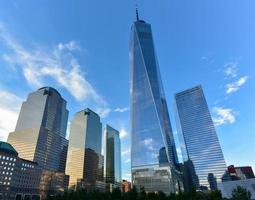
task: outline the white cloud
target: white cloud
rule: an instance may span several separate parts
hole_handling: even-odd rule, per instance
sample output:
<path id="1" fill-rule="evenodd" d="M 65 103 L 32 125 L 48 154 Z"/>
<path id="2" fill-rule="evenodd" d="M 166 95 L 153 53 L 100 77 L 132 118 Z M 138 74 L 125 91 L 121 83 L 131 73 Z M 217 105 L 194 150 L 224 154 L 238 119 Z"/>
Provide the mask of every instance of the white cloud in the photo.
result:
<path id="1" fill-rule="evenodd" d="M 14 94 L 2 90 L 1 92 L 0 90 L 0 140 L 6 141 L 8 136 L 8 133 L 14 131 L 15 127 L 17 121 L 20 108 L 21 107 L 22 99 Z"/>
<path id="2" fill-rule="evenodd" d="M 235 122 L 236 120 L 235 115 L 233 110 L 229 108 L 215 107 L 213 108 L 213 112 L 216 116 L 213 119 L 215 125 L 218 126 L 226 124 L 231 124 Z"/>
<path id="3" fill-rule="evenodd" d="M 123 128 L 121 128 L 120 133 L 120 139 L 126 138 L 128 136 L 128 132 Z"/>
<path id="4" fill-rule="evenodd" d="M 131 173 L 123 173 L 122 175 L 122 179 L 125 180 L 131 181 Z"/>
<path id="5" fill-rule="evenodd" d="M 230 63 L 226 63 L 224 66 L 225 68 L 224 72 L 226 76 L 231 77 L 233 78 L 237 76 L 238 66 L 238 62 L 228 62 Z"/>
<path id="6" fill-rule="evenodd" d="M 131 154 L 130 153 L 130 149 L 125 149 L 127 150 L 123 150 L 121 153 L 122 156 L 127 155 Z"/>
<path id="7" fill-rule="evenodd" d="M 114 109 L 114 112 L 121 112 L 119 113 L 125 112 L 129 110 L 128 107 L 124 107 L 122 108 L 118 108 Z"/>
<path id="8" fill-rule="evenodd" d="M 80 48 L 76 41 L 72 41 L 74 40 L 71 41 L 67 43 L 59 43 L 58 45 L 58 49 L 61 50 L 70 50 L 68 51 L 80 50 Z"/>
<path id="9" fill-rule="evenodd" d="M 97 109 L 95 110 L 101 118 L 104 118 L 108 116 L 111 111 L 111 109 L 107 107 L 97 107 L 99 108 L 95 108 Z"/>
<path id="10" fill-rule="evenodd" d="M 245 84 L 248 79 L 248 76 L 244 76 L 242 77 L 238 80 L 232 83 L 226 85 L 226 94 L 230 94 L 235 92 L 239 90 L 241 86 Z"/>
<path id="11" fill-rule="evenodd" d="M 98 94 L 96 90 L 86 78 L 82 71 L 81 72 L 81 67 L 77 59 L 73 56 L 73 51 L 81 49 L 74 40 L 67 43 L 60 43 L 50 50 L 44 50 L 40 48 L 29 49 L 29 50 L 25 48 L 14 39 L 8 32 L 2 23 L 0 23 L 0 38 L 3 42 L 9 49 L 11 53 L 4 55 L 5 61 L 11 65 L 17 67 L 23 71 L 23 74 L 28 84 L 34 87 L 40 87 L 46 85 L 47 81 L 49 78 L 60 86 L 65 88 L 76 100 L 81 102 L 88 101 L 93 102 L 95 106 L 100 108 L 101 114 L 104 118 L 110 111 L 105 100 Z"/>

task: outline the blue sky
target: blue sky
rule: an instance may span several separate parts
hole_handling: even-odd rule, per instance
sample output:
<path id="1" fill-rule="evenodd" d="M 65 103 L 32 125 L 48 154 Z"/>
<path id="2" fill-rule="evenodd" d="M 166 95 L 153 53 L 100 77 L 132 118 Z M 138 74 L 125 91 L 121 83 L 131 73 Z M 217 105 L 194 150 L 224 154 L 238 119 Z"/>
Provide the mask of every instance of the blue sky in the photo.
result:
<path id="1" fill-rule="evenodd" d="M 155 44 L 173 128 L 175 131 L 175 124 L 173 112 L 173 97 L 175 93 L 194 86 L 198 84 L 202 84 L 212 116 L 217 127 L 217 131 L 227 164 L 255 166 L 254 154 L 255 130 L 255 93 L 255 41 L 254 37 L 255 27 L 254 1 L 228 0 L 203 1 L 168 0 L 154 1 L 150 0 L 130 1 L 118 1 L 114 0 L 102 1 L 97 0 L 89 1 L 13 1 L 9 0 L 0 2 L 0 139 L 5 140 L 9 132 L 14 129 L 21 104 L 26 98 L 28 93 L 34 91 L 40 86 L 49 85 L 55 87 L 68 102 L 69 116 L 70 122 L 74 113 L 86 107 L 90 107 L 101 115 L 103 123 L 108 123 L 121 132 L 122 150 L 122 169 L 124 178 L 130 178 L 129 91 L 129 76 L 128 47 L 130 28 L 135 18 L 135 4 L 138 4 L 141 18 L 152 24 Z"/>

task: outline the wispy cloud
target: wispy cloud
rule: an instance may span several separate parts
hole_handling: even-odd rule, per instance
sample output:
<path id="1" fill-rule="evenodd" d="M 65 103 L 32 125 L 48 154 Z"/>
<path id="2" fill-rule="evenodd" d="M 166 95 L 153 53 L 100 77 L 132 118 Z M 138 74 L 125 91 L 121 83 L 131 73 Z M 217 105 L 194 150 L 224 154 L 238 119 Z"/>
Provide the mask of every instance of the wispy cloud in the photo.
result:
<path id="1" fill-rule="evenodd" d="M 245 84 L 247 82 L 248 78 L 248 76 L 244 76 L 242 77 L 236 81 L 232 83 L 227 84 L 226 87 L 226 94 L 230 94 L 235 92 L 239 90 L 241 86 Z"/>
<path id="2" fill-rule="evenodd" d="M 213 119 L 215 126 L 218 126 L 226 124 L 232 124 L 236 121 L 236 117 L 234 112 L 233 109 L 227 108 L 218 107 L 214 107 L 213 110 L 213 112 L 215 116 Z"/>
<path id="3" fill-rule="evenodd" d="M 5 46 L 10 49 L 10 53 L 4 55 L 4 60 L 11 65 L 15 65 L 17 67 L 22 70 L 24 76 L 28 84 L 34 87 L 39 87 L 44 86 L 49 78 L 54 81 L 61 87 L 65 88 L 76 100 L 80 102 L 89 101 L 93 102 L 101 111 L 102 117 L 105 117 L 110 111 L 105 100 L 100 96 L 96 90 L 89 81 L 85 78 L 85 74 L 81 71 L 81 67 L 78 61 L 74 56 L 73 52 L 81 49 L 75 41 L 71 41 L 66 43 L 59 43 L 52 49 L 43 50 L 42 48 L 36 47 L 32 49 L 28 49 L 23 46 L 16 39 L 11 36 L 3 24 L 4 23 L 0 23 L 0 39 Z"/>
<path id="4" fill-rule="evenodd" d="M 131 173 L 123 173 L 122 178 L 122 179 L 126 180 L 131 181 Z"/>
<path id="5" fill-rule="evenodd" d="M 238 69 L 238 62 L 229 62 L 225 64 L 224 67 L 225 68 L 224 72 L 227 77 L 231 77 L 233 78 L 237 77 L 238 73 L 237 75 Z"/>
<path id="6" fill-rule="evenodd" d="M 14 94 L 11 93 L 7 91 L 2 91 L 4 90 L 0 91 L 0 140 L 2 140 L 6 141 L 7 137 L 8 137 L 8 133 L 14 131 L 15 127 L 17 121 L 20 108 L 21 107 L 22 99 Z"/>
<path id="7" fill-rule="evenodd" d="M 122 108 L 118 108 L 114 109 L 114 112 L 118 112 L 122 113 L 128 111 L 129 110 L 128 107 L 124 107 Z"/>

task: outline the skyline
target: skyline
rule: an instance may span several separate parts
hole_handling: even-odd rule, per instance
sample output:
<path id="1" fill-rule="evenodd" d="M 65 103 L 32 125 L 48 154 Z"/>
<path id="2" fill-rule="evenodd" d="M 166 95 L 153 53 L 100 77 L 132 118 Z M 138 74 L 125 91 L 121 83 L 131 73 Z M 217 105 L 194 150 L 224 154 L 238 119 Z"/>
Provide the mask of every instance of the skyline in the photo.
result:
<path id="1" fill-rule="evenodd" d="M 72 12 L 66 17 L 66 11 L 68 4 L 64 3 L 59 11 L 53 14 L 51 9 L 57 8 L 57 4 L 52 3 L 53 8 L 39 7 L 30 1 L 25 8 L 19 1 L 11 1 L 3 4 L 0 14 L 1 23 L 0 30 L 1 74 L 7 75 L 0 81 L 1 97 L 0 108 L 1 114 L 0 119 L 1 125 L 0 134 L 6 138 L 8 132 L 14 130 L 21 103 L 25 99 L 27 94 L 37 89 L 41 86 L 50 85 L 57 89 L 67 101 L 67 106 L 70 113 L 68 121 L 72 120 L 75 112 L 95 104 L 94 110 L 103 116 L 109 115 L 102 119 L 103 123 L 107 122 L 118 130 L 122 138 L 123 174 L 129 172 L 129 147 L 129 87 L 128 46 L 129 32 L 131 25 L 135 19 L 135 10 L 132 4 L 124 3 L 120 5 L 110 1 L 104 10 L 97 8 L 96 3 L 86 3 L 79 9 L 79 3 L 71 4 L 78 13 Z M 216 6 L 210 7 L 210 3 L 202 3 L 196 8 L 192 7 L 189 3 L 185 5 L 176 1 L 171 2 L 155 3 L 142 1 L 139 5 L 140 18 L 145 20 L 152 24 L 157 55 L 159 62 L 171 120 L 175 131 L 175 126 L 173 114 L 173 98 L 175 93 L 185 90 L 199 84 L 203 85 L 206 98 L 217 127 L 217 131 L 227 164 L 244 165 L 255 165 L 249 158 L 249 154 L 255 153 L 252 142 L 255 138 L 253 131 L 255 126 L 252 120 L 255 112 L 255 107 L 252 103 L 255 99 L 250 93 L 254 88 L 253 53 L 255 49 L 252 33 L 255 28 L 250 16 L 252 11 L 250 7 L 245 4 L 229 5 L 229 17 L 225 15 L 224 9 L 220 7 L 222 3 L 216 2 Z M 181 5 L 187 15 L 178 15 Z M 93 24 L 98 22 L 103 28 L 98 31 L 98 27 Z M 245 14 L 241 15 L 237 10 L 246 9 Z M 41 19 L 40 13 L 50 13 Z M 244 30 L 236 30 L 237 23 Z M 203 13 L 190 12 L 191 8 Z M 223 13 L 225 18 L 220 22 Z M 218 31 L 212 28 L 221 27 Z M 210 18 L 211 13 L 216 19 Z M 192 71 L 195 76 L 189 76 Z M 116 15 L 122 16 L 117 20 Z M 201 24 L 205 27 L 198 29 Z M 223 28 L 224 23 L 229 26 Z M 72 74 L 67 74 L 70 69 Z M 92 7 L 91 11 L 86 7 Z M 202 14 L 206 14 L 202 20 Z M 216 32 L 211 34 L 212 29 Z M 32 15 L 34 19 L 29 19 Z M 185 23 L 185 27 L 180 25 Z M 88 13 L 81 10 L 85 9 Z"/>

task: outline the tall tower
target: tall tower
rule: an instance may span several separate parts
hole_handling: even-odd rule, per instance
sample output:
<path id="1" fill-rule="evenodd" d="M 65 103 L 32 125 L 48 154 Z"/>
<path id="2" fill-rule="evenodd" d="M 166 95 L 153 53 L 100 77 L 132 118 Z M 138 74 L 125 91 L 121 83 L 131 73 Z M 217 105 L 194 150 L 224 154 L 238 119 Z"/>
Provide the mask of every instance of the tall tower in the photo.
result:
<path id="1" fill-rule="evenodd" d="M 105 160 L 105 179 L 106 183 L 113 183 L 111 184 L 121 183 L 121 146 L 119 134 L 119 132 L 108 125 L 106 125 L 104 130 L 105 138 L 105 158 L 104 156 Z"/>
<path id="2" fill-rule="evenodd" d="M 142 187 L 147 191 L 156 191 L 160 190 L 169 193 L 175 191 L 175 179 L 171 171 L 174 167 L 177 161 L 176 150 L 171 126 L 165 97 L 161 79 L 153 41 L 151 25 L 142 20 L 140 20 L 137 11 L 137 19 L 132 26 L 131 31 L 129 55 L 131 74 L 131 86 L 130 90 L 131 102 L 131 135 L 132 139 L 131 150 L 131 159 L 132 181 L 137 188 Z M 162 168 L 165 168 L 166 173 L 163 176 Z M 165 160 L 164 166 L 162 161 Z M 165 158 L 161 157 L 165 154 Z"/>
<path id="3" fill-rule="evenodd" d="M 208 107 L 201 85 L 189 89 L 181 92 L 175 95 L 175 105 L 176 111 L 175 113 L 178 131 L 181 143 L 184 165 L 190 163 L 191 169 L 188 171 L 193 171 L 192 177 L 198 177 L 198 181 L 200 186 L 210 187 L 208 180 L 212 180 L 212 177 L 215 177 L 217 182 L 220 182 L 222 177 L 226 170 L 226 166 L 223 154 L 220 145 L 216 132 Z"/>
<path id="4" fill-rule="evenodd" d="M 15 131 L 9 134 L 8 141 L 19 153 L 19 157 L 36 162 L 45 170 L 64 172 L 67 150 L 68 141 L 66 139 L 65 140 L 68 116 L 68 111 L 66 108 L 66 101 L 61 96 L 57 90 L 51 87 L 43 87 L 34 92 L 29 94 L 27 100 L 23 102 L 17 123 Z"/>
<path id="5" fill-rule="evenodd" d="M 88 108 L 76 113 L 71 123 L 68 151 L 66 170 L 66 174 L 70 175 L 69 183 L 69 187 L 73 189 L 77 189 L 81 188 L 89 190 L 94 190 L 98 179 L 98 175 L 100 170 L 101 149 L 102 131 L 102 126 L 99 115 Z"/>

